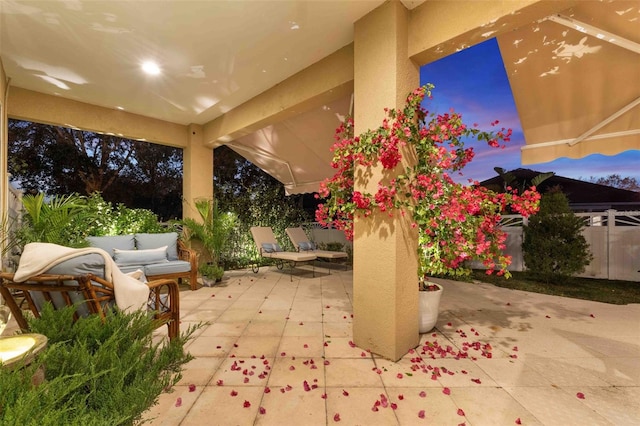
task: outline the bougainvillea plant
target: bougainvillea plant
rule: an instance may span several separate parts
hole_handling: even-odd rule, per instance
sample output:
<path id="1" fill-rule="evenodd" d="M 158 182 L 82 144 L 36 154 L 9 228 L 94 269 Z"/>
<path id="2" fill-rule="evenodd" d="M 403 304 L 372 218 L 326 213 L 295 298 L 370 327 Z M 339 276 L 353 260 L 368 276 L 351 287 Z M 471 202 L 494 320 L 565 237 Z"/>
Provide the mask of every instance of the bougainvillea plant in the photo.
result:
<path id="1" fill-rule="evenodd" d="M 428 276 L 439 275 L 468 275 L 470 271 L 468 261 L 482 261 L 488 273 L 510 276 L 507 268 L 511 261 L 511 257 L 504 254 L 506 235 L 500 228 L 501 214 L 508 210 L 527 216 L 537 212 L 540 196 L 533 186 L 521 193 L 509 187 L 506 193 L 497 193 L 480 186 L 477 181 L 470 181 L 466 184 L 456 183 L 451 176 L 459 172 L 473 159 L 474 149 L 465 147 L 465 141 L 482 141 L 495 148 L 503 147 L 510 140 L 511 129 L 488 132 L 463 123 L 461 115 L 452 111 L 446 114 L 432 115 L 421 105 L 425 96 L 431 97 L 432 85 L 428 84 L 417 89 L 409 95 L 403 110 L 385 109 L 385 118 L 379 128 L 354 136 L 354 122 L 348 117 L 336 131 L 332 165 L 336 171 L 334 176 L 322 182 L 317 197 L 325 200 L 316 210 L 316 220 L 322 224 L 343 230 L 349 240 L 353 239 L 353 216 L 368 217 L 376 210 L 392 215 L 398 210 L 403 215 L 411 214 L 412 226 L 418 230 L 418 273 L 422 286 Z M 384 171 L 375 194 L 354 190 L 356 166 L 367 167 L 381 165 Z M 409 161 L 403 161 L 403 156 L 414 157 Z"/>

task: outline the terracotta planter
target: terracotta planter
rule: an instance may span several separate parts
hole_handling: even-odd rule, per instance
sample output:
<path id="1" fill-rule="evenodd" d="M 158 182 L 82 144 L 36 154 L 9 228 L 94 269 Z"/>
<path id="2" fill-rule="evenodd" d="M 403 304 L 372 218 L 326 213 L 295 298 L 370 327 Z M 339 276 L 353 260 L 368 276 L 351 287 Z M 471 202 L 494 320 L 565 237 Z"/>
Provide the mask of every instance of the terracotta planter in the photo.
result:
<path id="1" fill-rule="evenodd" d="M 440 300 L 443 290 L 442 286 L 434 283 L 439 289 L 438 291 L 419 291 L 419 333 L 426 333 L 433 329 L 437 321 L 439 309 Z"/>

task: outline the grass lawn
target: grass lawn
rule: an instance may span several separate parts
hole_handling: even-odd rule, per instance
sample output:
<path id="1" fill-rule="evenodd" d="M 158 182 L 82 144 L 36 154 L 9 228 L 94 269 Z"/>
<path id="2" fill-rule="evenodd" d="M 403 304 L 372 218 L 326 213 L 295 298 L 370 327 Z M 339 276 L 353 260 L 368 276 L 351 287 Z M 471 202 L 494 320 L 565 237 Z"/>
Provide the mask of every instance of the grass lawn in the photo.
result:
<path id="1" fill-rule="evenodd" d="M 513 272 L 511 278 L 507 279 L 493 275 L 486 275 L 483 270 L 474 270 L 470 279 L 493 284 L 500 287 L 515 289 L 546 294 L 576 298 L 614 304 L 621 304 L 640 303 L 640 282 L 610 280 L 573 277 L 561 283 L 546 283 L 534 280 L 524 272 Z"/>

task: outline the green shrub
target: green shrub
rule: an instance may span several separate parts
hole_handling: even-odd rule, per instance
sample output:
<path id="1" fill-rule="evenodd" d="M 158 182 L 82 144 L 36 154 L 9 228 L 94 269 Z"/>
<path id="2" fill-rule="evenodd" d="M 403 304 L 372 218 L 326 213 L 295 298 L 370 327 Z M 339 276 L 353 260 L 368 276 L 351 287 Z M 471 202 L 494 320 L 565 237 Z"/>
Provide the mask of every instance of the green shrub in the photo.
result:
<path id="1" fill-rule="evenodd" d="M 529 224 L 524 227 L 523 255 L 528 274 L 549 283 L 558 281 L 579 273 L 583 272 L 592 259 L 588 244 L 582 234 L 584 224 L 583 220 L 575 215 L 570 208 L 567 198 L 562 192 L 555 188 L 544 194 L 541 199 L 539 213 L 529 218 Z"/>
<path id="2" fill-rule="evenodd" d="M 152 333 L 158 324 L 145 312 L 127 314 L 117 311 L 109 313 L 104 322 L 97 314 L 72 322 L 75 309 L 71 308 L 56 311 L 46 306 L 41 318 L 29 320 L 32 332 L 46 335 L 49 340 L 48 345 L 32 364 L 21 369 L 12 371 L 0 369 L 0 425 L 131 425 L 140 420 L 143 413 L 157 402 L 160 394 L 174 386 L 181 377 L 182 366 L 193 358 L 184 351 L 184 346 L 197 327 L 192 327 L 170 342 L 152 343 Z M 45 381 L 37 387 L 32 386 L 31 378 L 40 367 L 45 369 Z"/>

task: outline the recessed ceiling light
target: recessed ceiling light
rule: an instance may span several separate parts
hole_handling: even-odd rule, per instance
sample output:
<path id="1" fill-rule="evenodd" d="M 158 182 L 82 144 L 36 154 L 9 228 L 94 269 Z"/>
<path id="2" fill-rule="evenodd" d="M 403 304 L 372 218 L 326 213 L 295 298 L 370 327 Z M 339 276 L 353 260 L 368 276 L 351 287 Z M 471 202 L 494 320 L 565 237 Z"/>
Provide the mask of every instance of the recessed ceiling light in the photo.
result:
<path id="1" fill-rule="evenodd" d="M 160 68 L 155 62 L 151 61 L 146 61 L 141 65 L 142 69 L 146 74 L 153 75 L 157 75 L 161 72 Z"/>

